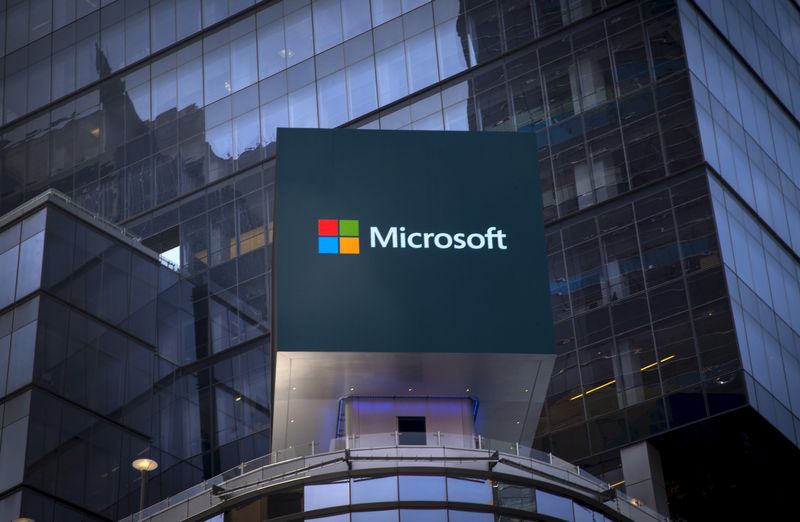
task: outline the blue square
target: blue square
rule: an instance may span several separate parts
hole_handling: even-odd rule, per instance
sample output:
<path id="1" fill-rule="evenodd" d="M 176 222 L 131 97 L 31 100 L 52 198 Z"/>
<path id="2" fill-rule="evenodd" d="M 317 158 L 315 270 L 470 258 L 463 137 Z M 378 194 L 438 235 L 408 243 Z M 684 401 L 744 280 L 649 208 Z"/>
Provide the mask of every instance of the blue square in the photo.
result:
<path id="1" fill-rule="evenodd" d="M 339 254 L 339 237 L 328 237 L 322 236 L 318 238 L 318 248 L 320 254 Z"/>

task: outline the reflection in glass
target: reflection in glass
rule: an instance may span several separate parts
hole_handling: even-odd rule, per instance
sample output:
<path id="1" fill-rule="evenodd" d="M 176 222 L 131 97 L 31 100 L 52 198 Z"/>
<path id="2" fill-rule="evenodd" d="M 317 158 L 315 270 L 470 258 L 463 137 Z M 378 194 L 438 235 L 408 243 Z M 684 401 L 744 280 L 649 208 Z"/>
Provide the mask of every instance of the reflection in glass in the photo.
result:
<path id="1" fill-rule="evenodd" d="M 447 522 L 447 511 L 443 510 L 404 509 L 400 509 L 400 522 Z"/>
<path id="2" fill-rule="evenodd" d="M 349 481 L 331 483 L 306 485 L 304 488 L 304 509 L 307 511 L 349 504 Z"/>
<path id="3" fill-rule="evenodd" d="M 398 497 L 398 486 L 397 477 L 393 476 L 373 478 L 356 478 L 352 479 L 351 492 L 353 504 L 376 502 L 396 501 Z"/>
<path id="4" fill-rule="evenodd" d="M 479 479 L 459 478 L 447 477 L 447 490 L 448 500 L 452 502 L 465 502 L 489 505 L 493 504 L 493 497 L 491 484 L 487 480 Z"/>
<path id="5" fill-rule="evenodd" d="M 403 44 L 401 43 L 376 54 L 377 72 L 377 78 L 379 93 L 379 103 L 382 105 L 387 104 L 409 94 L 406 79 L 406 69 L 404 49 Z"/>
<path id="6" fill-rule="evenodd" d="M 395 510 L 377 511 L 355 512 L 351 513 L 351 522 L 398 522 L 399 511 Z"/>
<path id="7" fill-rule="evenodd" d="M 542 514 L 552 516 L 561 520 L 572 521 L 574 520 L 573 508 L 571 499 L 551 494 L 537 489 L 536 494 L 537 511 Z"/>
<path id="8" fill-rule="evenodd" d="M 406 501 L 410 500 L 419 501 L 444 501 L 446 497 L 445 488 L 445 481 L 444 477 L 436 476 L 410 476 L 404 475 L 399 477 L 400 491 L 400 501 Z"/>

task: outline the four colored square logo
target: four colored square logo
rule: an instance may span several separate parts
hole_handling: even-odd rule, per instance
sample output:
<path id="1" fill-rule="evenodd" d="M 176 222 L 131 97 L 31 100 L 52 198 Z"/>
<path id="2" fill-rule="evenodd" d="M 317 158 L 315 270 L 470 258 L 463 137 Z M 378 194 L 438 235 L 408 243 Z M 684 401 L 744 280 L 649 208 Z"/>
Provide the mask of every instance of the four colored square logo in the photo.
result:
<path id="1" fill-rule="evenodd" d="M 321 254 L 360 254 L 359 231 L 359 220 L 354 220 L 318 219 L 318 252 Z"/>

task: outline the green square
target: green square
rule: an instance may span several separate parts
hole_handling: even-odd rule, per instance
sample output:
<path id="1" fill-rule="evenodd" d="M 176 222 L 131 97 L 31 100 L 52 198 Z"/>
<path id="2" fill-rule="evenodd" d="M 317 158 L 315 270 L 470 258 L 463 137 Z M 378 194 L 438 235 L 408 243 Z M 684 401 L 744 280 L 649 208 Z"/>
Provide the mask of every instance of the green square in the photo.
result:
<path id="1" fill-rule="evenodd" d="M 339 235 L 342 236 L 356 237 L 359 236 L 359 220 L 339 220 Z"/>

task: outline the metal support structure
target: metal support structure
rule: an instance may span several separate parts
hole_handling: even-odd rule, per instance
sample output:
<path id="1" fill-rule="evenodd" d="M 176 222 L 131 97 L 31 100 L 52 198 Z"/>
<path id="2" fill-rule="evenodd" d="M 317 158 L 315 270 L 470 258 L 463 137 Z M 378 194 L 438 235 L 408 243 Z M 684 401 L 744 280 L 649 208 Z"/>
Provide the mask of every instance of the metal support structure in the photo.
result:
<path id="1" fill-rule="evenodd" d="M 147 471 L 143 469 L 140 472 L 141 483 L 140 486 L 140 494 L 139 511 L 143 511 L 145 507 L 146 497 L 147 475 Z"/>

